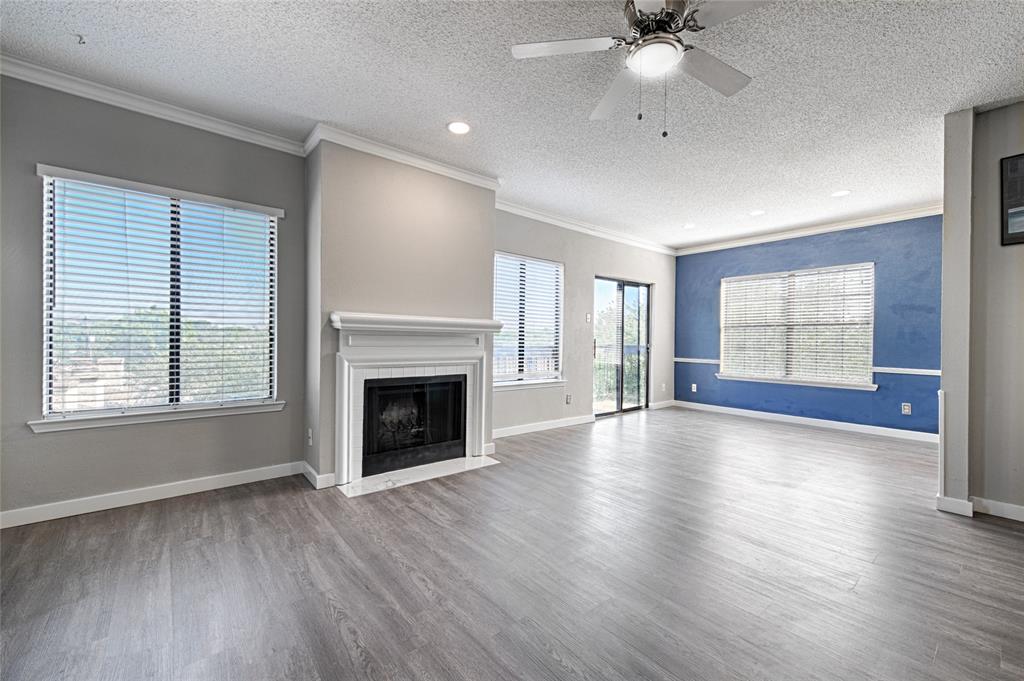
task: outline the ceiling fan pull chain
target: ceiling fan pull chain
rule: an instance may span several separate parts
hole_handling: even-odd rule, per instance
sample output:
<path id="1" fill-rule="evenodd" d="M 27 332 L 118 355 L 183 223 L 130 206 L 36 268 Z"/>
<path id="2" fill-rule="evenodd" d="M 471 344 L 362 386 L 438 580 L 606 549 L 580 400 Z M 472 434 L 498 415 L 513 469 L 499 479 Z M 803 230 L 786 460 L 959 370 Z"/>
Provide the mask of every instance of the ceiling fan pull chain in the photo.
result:
<path id="1" fill-rule="evenodd" d="M 642 76 L 639 80 L 640 89 L 639 87 L 639 99 L 637 119 L 638 121 L 642 120 L 643 116 L 642 111 L 642 101 L 643 81 Z"/>
<path id="2" fill-rule="evenodd" d="M 665 138 L 668 136 L 667 127 L 667 71 L 663 78 L 663 128 L 662 137 Z"/>

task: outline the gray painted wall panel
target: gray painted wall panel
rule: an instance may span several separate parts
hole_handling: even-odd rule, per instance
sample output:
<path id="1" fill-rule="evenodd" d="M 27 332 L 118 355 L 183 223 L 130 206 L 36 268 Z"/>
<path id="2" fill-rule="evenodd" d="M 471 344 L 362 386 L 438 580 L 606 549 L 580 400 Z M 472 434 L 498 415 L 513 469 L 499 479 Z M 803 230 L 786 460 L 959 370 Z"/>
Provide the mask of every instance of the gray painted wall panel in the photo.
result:
<path id="1" fill-rule="evenodd" d="M 310 197 L 319 194 L 320 216 L 311 216 L 312 237 L 319 221 L 319 268 L 320 294 L 318 327 L 310 327 L 310 352 L 319 355 L 319 374 L 309 376 L 318 383 L 319 406 L 314 437 L 320 473 L 334 472 L 334 411 L 336 332 L 330 325 L 329 314 L 333 310 L 416 315 L 491 318 L 492 314 L 495 192 L 430 172 L 323 141 L 307 165 Z M 318 348 L 312 340 L 319 334 Z"/>
<path id="2" fill-rule="evenodd" d="M 587 323 L 586 314 L 593 311 L 595 276 L 614 277 L 652 284 L 652 337 L 650 402 L 656 402 L 673 399 L 673 354 L 675 291 L 675 257 L 625 245 L 569 230 L 499 210 L 496 214 L 495 248 L 502 251 L 562 262 L 565 267 L 563 373 L 567 383 L 563 386 L 501 391 L 494 393 L 493 424 L 495 429 L 537 422 L 592 414 L 593 379 L 592 324 Z M 565 393 L 573 394 L 573 404 L 565 405 Z"/>
<path id="3" fill-rule="evenodd" d="M 975 118 L 973 156 L 973 197 L 971 247 L 970 402 L 970 494 L 987 499 L 1024 506 L 1024 350 L 1024 245 L 1001 246 L 1000 158 L 1024 153 L 1024 102 L 1013 105 L 977 114 Z"/>
<path id="4" fill-rule="evenodd" d="M 2 506 L 3 510 L 294 461 L 302 458 L 304 333 L 303 329 L 305 224 L 302 158 L 5 77 L 2 81 L 2 227 L 2 368 L 4 397 L 2 407 Z M 42 349 L 42 183 L 35 173 L 36 162 L 284 208 L 287 216 L 279 225 L 280 286 L 279 299 L 279 397 L 288 403 L 283 412 L 199 419 L 33 435 L 25 422 L 41 417 Z"/>

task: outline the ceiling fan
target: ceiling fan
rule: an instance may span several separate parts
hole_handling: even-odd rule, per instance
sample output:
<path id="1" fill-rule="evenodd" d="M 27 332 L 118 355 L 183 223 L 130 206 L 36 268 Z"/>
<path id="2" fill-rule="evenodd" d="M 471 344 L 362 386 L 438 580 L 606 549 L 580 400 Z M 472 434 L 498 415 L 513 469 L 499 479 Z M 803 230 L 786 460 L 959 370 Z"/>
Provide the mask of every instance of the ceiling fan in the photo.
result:
<path id="1" fill-rule="evenodd" d="M 626 0 L 624 15 L 628 36 L 572 39 L 513 45 L 512 50 L 513 57 L 520 59 L 577 53 L 627 49 L 625 67 L 621 70 L 590 116 L 591 120 L 606 119 L 618 103 L 633 87 L 641 77 L 661 76 L 678 64 L 684 72 L 728 97 L 745 87 L 751 78 L 699 48 L 685 42 L 681 34 L 702 31 L 764 4 L 768 0 L 706 0 L 700 3 L 693 0 Z"/>

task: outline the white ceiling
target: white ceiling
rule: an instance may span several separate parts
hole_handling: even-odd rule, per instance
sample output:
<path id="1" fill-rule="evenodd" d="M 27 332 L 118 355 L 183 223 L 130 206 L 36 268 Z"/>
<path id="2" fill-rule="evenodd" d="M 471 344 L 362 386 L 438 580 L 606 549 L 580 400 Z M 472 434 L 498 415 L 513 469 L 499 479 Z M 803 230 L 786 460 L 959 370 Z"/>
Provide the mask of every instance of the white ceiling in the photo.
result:
<path id="1" fill-rule="evenodd" d="M 643 122 L 637 122 L 634 95 L 608 121 L 590 122 L 588 115 L 622 64 L 623 53 L 611 52 L 515 61 L 508 48 L 516 42 L 623 34 L 620 0 L 577 2 L 478 1 L 462 2 L 72 2 L 5 0 L 0 5 L 0 46 L 4 53 L 57 70 L 301 141 L 318 121 L 425 156 L 501 179 L 498 199 L 601 226 L 660 244 L 683 246 L 917 207 L 942 201 L 942 117 L 946 112 L 1024 96 L 1024 0 L 777 2 L 694 36 L 692 41 L 753 77 L 751 85 L 729 100 L 679 73 L 668 80 L 668 139 L 662 139 L 661 81 L 647 81 Z M 468 120 L 474 131 L 465 137 L 451 136 L 444 127 L 452 119 Z M 838 189 L 853 190 L 847 198 L 829 198 Z"/>

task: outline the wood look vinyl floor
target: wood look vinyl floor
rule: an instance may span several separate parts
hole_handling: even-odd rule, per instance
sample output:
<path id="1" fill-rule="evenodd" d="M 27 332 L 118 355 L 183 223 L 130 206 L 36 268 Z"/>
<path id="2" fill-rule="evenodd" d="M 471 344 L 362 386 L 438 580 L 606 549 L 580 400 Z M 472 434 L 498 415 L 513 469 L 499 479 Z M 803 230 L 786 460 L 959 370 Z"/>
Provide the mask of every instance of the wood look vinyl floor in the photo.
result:
<path id="1" fill-rule="evenodd" d="M 964 518 L 935 511 L 935 446 L 669 409 L 499 440 L 496 466 L 352 499 L 333 489 L 314 491 L 301 477 L 285 478 L 6 530 L 2 534 L 3 680 L 99 680 L 561 680 L 1004 680 L 1024 678 L 1024 525 L 989 517 Z"/>

